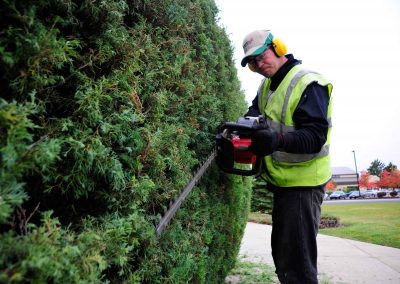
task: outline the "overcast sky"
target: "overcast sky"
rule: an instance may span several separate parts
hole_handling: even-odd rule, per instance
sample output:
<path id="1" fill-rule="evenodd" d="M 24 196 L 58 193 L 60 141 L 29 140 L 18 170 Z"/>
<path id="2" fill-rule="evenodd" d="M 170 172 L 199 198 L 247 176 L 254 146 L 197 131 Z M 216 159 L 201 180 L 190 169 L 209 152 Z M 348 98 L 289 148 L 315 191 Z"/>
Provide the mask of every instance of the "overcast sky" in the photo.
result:
<path id="1" fill-rule="evenodd" d="M 331 150 L 332 166 L 343 166 L 355 169 L 353 151 L 355 149 L 358 171 L 366 170 L 374 159 L 378 159 L 386 164 L 392 162 L 400 168 L 400 44 L 400 0 L 281 0 L 277 1 L 257 0 L 236 1 L 228 0 L 215 0 L 220 12 L 220 24 L 226 29 L 235 51 L 234 58 L 242 88 L 246 95 L 246 99 L 250 103 L 254 97 L 262 77 L 239 65 L 243 55 L 242 44 L 243 39 L 251 30 L 268 29 L 277 37 L 281 38 L 286 44 L 290 53 L 303 62 L 304 67 L 323 74 L 333 83 L 333 128 L 331 138 Z"/>

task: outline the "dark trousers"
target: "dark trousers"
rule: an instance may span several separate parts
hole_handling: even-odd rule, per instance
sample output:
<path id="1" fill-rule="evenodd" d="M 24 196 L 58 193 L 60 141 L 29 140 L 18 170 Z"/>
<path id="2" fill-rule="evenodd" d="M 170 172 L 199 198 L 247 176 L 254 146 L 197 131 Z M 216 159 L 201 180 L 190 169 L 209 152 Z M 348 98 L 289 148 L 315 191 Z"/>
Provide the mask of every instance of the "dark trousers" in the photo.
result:
<path id="1" fill-rule="evenodd" d="M 317 276 L 317 246 L 316 239 L 320 218 L 321 206 L 324 193 L 322 189 L 282 189 L 274 191 L 274 201 L 272 217 L 273 222 L 271 239 L 272 253 L 276 269 L 276 273 L 281 283 L 292 283 L 296 284 L 311 283 L 318 283 Z"/>

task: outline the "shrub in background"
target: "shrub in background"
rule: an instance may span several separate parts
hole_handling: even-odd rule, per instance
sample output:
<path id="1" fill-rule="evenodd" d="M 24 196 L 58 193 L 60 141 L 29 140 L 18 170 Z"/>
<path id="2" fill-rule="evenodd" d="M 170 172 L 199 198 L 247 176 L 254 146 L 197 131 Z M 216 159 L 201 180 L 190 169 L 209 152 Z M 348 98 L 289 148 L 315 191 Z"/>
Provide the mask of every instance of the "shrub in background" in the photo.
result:
<path id="1" fill-rule="evenodd" d="M 268 191 L 266 182 L 263 178 L 259 177 L 254 179 L 252 184 L 251 207 L 251 211 L 254 212 L 260 212 L 265 213 L 272 214 L 273 204 L 273 196 L 272 192 Z"/>
<path id="2" fill-rule="evenodd" d="M 234 265 L 249 210 L 251 182 L 248 178 L 224 175 L 214 166 L 187 199 L 169 227 L 159 239 L 155 237 L 155 226 L 169 203 L 190 179 L 192 173 L 212 150 L 217 127 L 223 121 L 234 120 L 245 111 L 245 102 L 232 60 L 232 48 L 225 31 L 216 23 L 217 9 L 213 0 L 72 1 L 36 0 L 19 1 L 7 0 L 0 4 L 0 172 L 0 282 L 73 283 L 82 282 L 141 283 L 219 283 Z"/>

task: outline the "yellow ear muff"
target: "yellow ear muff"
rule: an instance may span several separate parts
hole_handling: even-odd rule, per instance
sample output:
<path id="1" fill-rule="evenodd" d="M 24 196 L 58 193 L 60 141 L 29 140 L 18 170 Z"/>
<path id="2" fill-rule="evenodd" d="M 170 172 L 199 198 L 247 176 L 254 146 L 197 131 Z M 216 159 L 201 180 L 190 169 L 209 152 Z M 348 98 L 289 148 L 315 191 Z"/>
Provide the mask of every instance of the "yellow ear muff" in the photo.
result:
<path id="1" fill-rule="evenodd" d="M 280 56 L 278 57 L 285 55 L 287 53 L 287 49 L 285 44 L 281 39 L 277 38 L 274 37 L 272 43 L 273 41 L 273 44 L 276 55 Z"/>
<path id="2" fill-rule="evenodd" d="M 249 69 L 253 72 L 256 72 L 256 66 L 252 65 L 254 64 L 249 63 L 247 64 Z"/>

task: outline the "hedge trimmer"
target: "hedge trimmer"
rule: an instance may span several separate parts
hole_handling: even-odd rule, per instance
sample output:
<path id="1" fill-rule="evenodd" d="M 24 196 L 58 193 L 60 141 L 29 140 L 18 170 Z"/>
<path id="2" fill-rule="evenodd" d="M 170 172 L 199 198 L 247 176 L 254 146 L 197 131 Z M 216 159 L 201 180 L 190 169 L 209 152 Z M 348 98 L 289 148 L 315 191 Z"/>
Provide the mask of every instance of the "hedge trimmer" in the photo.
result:
<path id="1" fill-rule="evenodd" d="M 225 122 L 219 127 L 219 132 L 216 136 L 216 149 L 212 151 L 205 163 L 198 169 L 189 182 L 183 189 L 178 197 L 175 201 L 170 203 L 169 209 L 165 213 L 156 227 L 156 233 L 158 237 L 169 223 L 195 185 L 196 185 L 216 158 L 217 165 L 225 172 L 245 176 L 251 176 L 260 173 L 262 162 L 262 157 L 257 156 L 251 152 L 250 148 L 252 140 L 251 139 L 253 133 L 257 130 L 266 127 L 265 120 L 261 117 L 246 117 L 240 119 L 236 122 Z"/>

